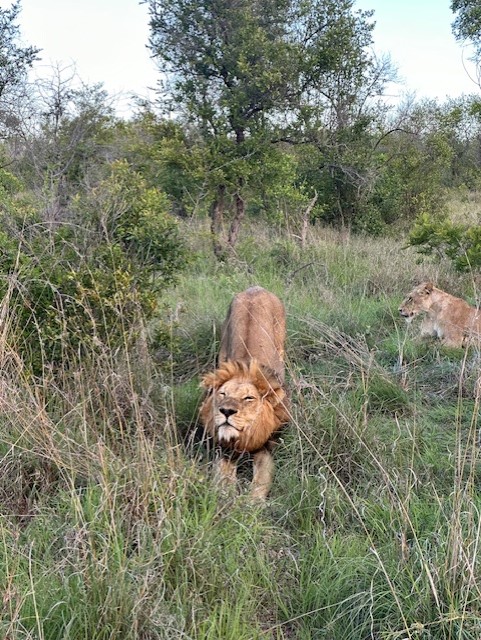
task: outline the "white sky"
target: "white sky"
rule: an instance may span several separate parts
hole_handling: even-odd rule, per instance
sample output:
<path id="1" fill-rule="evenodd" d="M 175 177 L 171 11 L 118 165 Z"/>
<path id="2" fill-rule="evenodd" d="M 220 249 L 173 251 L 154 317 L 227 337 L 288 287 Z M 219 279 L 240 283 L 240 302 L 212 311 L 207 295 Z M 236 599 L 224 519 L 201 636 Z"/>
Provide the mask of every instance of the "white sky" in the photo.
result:
<path id="1" fill-rule="evenodd" d="M 86 84 L 102 83 L 110 94 L 121 94 L 119 112 L 127 112 L 130 101 L 128 96 L 132 93 L 145 97 L 152 97 L 151 89 L 156 85 L 159 74 L 147 48 L 149 33 L 147 5 L 135 0 L 21 0 L 22 9 L 18 19 L 23 43 L 41 48 L 41 61 L 36 64 L 35 72 L 38 77 L 52 76 L 52 67 L 58 63 L 60 68 L 74 64 L 79 77 Z M 12 6 L 8 0 L 0 0 L 1 8 Z"/>
<path id="2" fill-rule="evenodd" d="M 407 92 L 414 93 L 417 98 L 429 97 L 443 100 L 447 97 L 455 97 L 464 94 L 481 94 L 481 90 L 476 82 L 476 72 L 474 64 L 469 59 L 471 50 L 455 40 L 451 27 L 455 17 L 450 8 L 450 0 L 356 0 L 356 7 L 364 10 L 371 9 L 375 12 L 373 18 L 376 24 L 373 34 L 375 52 L 380 53 L 388 53 L 398 70 L 399 77 L 404 81 L 404 86 L 396 86 L 395 93 Z"/>
<path id="3" fill-rule="evenodd" d="M 51 76 L 52 65 L 68 66 L 74 62 L 80 79 L 89 84 L 102 82 L 110 94 L 133 93 L 146 97 L 154 95 L 148 90 L 155 87 L 159 74 L 147 48 L 149 34 L 147 5 L 139 4 L 139 0 L 22 0 L 19 23 L 24 44 L 33 45 L 42 49 L 40 62 L 36 68 L 36 76 Z M 475 77 L 473 65 L 467 60 L 470 53 L 455 41 L 450 28 L 454 17 L 449 7 L 451 0 L 356 0 L 356 8 L 375 9 L 376 27 L 374 31 L 375 50 L 380 53 L 389 53 L 406 85 L 395 88 L 395 93 L 415 92 L 417 98 L 436 97 L 442 100 L 465 93 L 481 93 L 479 88 L 468 75 L 465 65 Z M 120 106 L 120 113 L 127 113 L 128 98 L 124 98 Z M 0 8 L 10 7 L 11 1 L 0 0 Z"/>

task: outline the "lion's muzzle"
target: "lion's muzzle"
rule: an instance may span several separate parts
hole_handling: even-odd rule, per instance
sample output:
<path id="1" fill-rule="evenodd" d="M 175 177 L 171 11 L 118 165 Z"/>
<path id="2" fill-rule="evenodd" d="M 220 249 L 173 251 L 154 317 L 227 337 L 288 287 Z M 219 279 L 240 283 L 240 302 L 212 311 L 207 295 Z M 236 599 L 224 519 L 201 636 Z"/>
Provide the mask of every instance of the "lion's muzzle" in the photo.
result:
<path id="1" fill-rule="evenodd" d="M 220 443 L 229 444 L 229 443 L 237 441 L 239 437 L 239 431 L 235 427 L 231 425 L 226 422 L 218 427 L 217 437 Z"/>
<path id="2" fill-rule="evenodd" d="M 235 415 L 238 411 L 238 409 L 231 406 L 223 406 L 219 407 L 219 412 L 223 414 L 227 421 L 230 416 Z"/>
<path id="3" fill-rule="evenodd" d="M 415 314 L 415 312 L 413 311 L 407 311 L 401 307 L 400 309 L 399 307 L 399 312 L 400 314 L 405 320 L 410 321 L 414 318 Z"/>
<path id="4" fill-rule="evenodd" d="M 218 439 L 221 443 L 228 444 L 239 439 L 239 430 L 232 423 L 231 418 L 237 414 L 239 410 L 238 403 L 234 398 L 225 398 L 219 406 L 218 411 L 219 419 L 221 415 L 222 422 L 217 424 L 217 435 Z"/>

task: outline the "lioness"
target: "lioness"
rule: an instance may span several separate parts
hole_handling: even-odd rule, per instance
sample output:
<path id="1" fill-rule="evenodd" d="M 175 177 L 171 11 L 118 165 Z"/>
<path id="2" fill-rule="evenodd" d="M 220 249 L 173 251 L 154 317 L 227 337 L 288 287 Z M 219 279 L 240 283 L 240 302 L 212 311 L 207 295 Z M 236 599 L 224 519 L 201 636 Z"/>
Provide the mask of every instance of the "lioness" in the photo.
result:
<path id="1" fill-rule="evenodd" d="M 459 347 L 465 346 L 475 338 L 481 338 L 481 315 L 479 309 L 471 306 L 464 300 L 453 296 L 437 288 L 430 282 L 424 282 L 412 290 L 405 299 L 399 309 L 400 314 L 410 323 L 420 312 L 425 314 L 421 326 L 421 337 L 438 337 L 446 346 Z"/>
<path id="2" fill-rule="evenodd" d="M 284 386 L 284 369 L 285 313 L 283 304 L 275 295 L 257 286 L 235 295 L 222 328 L 218 369 L 204 376 L 203 385 L 208 393 L 200 409 L 200 418 L 207 431 L 221 448 L 222 455 L 217 466 L 219 476 L 225 480 L 234 481 L 236 477 L 236 455 L 246 452 L 253 454 L 253 475 L 251 495 L 256 498 L 265 499 L 271 486 L 273 473 L 273 460 L 270 451 L 271 437 L 288 419 Z"/>

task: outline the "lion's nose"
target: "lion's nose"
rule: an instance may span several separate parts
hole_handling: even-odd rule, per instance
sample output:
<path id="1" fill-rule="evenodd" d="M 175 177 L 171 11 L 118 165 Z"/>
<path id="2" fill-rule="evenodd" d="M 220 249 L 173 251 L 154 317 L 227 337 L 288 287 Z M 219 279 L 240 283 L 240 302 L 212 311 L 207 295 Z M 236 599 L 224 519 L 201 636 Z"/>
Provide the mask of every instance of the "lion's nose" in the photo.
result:
<path id="1" fill-rule="evenodd" d="M 232 408 L 222 407 L 220 407 L 219 410 L 226 418 L 228 418 L 232 415 L 233 415 L 237 413 L 237 410 Z"/>

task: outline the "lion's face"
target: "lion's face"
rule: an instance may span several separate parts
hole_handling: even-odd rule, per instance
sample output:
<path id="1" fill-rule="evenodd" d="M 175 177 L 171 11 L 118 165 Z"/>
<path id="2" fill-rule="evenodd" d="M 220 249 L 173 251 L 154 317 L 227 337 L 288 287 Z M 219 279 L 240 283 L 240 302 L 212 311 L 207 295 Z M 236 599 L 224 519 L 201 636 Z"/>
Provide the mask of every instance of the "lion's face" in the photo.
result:
<path id="1" fill-rule="evenodd" d="M 429 282 L 425 282 L 414 288 L 406 297 L 399 309 L 399 313 L 409 324 L 419 313 L 428 311 L 431 307 L 432 301 L 433 284 Z"/>
<path id="2" fill-rule="evenodd" d="M 263 401 L 256 386 L 251 383 L 236 379 L 231 379 L 219 388 L 215 393 L 212 405 L 214 423 L 217 431 L 217 438 L 221 444 L 227 444 L 238 439 L 241 433 L 256 427 L 257 422 L 263 413 Z"/>
<path id="3" fill-rule="evenodd" d="M 289 419 L 283 402 L 286 394 L 276 379 L 254 362 L 249 364 L 226 362 L 213 373 L 204 376 L 204 385 L 210 392 L 200 409 L 200 417 L 210 435 L 223 447 L 239 451 L 253 452 L 264 446 L 274 432 Z"/>

